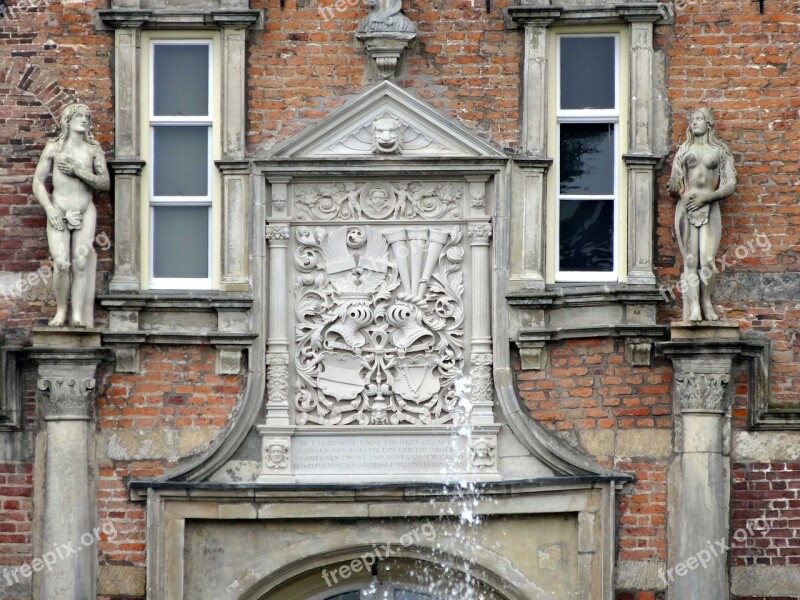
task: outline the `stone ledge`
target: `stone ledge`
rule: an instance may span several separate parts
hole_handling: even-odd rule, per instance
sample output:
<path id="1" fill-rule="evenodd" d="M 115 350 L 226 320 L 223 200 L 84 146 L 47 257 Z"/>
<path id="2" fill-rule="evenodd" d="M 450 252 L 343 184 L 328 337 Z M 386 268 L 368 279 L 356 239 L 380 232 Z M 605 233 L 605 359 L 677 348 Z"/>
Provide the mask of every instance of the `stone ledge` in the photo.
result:
<path id="1" fill-rule="evenodd" d="M 751 597 L 770 597 L 774 596 L 795 597 L 800 597 L 800 569 L 796 566 L 761 566 L 739 566 L 731 568 L 731 594 L 736 596 Z"/>
<path id="2" fill-rule="evenodd" d="M 547 286 L 546 290 L 534 289 L 524 289 L 515 291 L 506 295 L 509 306 L 521 308 L 556 308 L 569 306 L 582 307 L 588 307 L 606 305 L 613 303 L 631 304 L 635 303 L 656 304 L 664 301 L 664 295 L 654 286 L 630 286 L 623 284 L 588 286 L 572 286 L 561 284 Z"/>
<path id="3" fill-rule="evenodd" d="M 263 28 L 263 14 L 261 10 L 239 9 L 224 9 L 208 10 L 186 9 L 182 10 L 166 9 L 114 8 L 100 10 L 96 12 L 99 22 L 96 29 L 138 28 L 159 29 L 217 29 L 223 27 L 230 27 Z"/>

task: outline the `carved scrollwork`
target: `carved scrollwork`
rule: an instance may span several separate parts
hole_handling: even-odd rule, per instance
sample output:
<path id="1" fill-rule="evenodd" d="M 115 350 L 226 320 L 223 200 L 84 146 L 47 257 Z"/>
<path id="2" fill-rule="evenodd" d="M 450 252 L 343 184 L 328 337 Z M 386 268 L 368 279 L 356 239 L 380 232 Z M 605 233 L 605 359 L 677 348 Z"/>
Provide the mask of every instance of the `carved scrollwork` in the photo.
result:
<path id="1" fill-rule="evenodd" d="M 90 412 L 97 380 L 92 378 L 53 377 L 45 377 L 38 380 L 37 385 L 44 408 L 46 419 L 89 419 Z"/>
<path id="2" fill-rule="evenodd" d="M 297 424 L 343 425 L 352 424 L 440 424 L 454 421 L 460 407 L 452 385 L 463 372 L 464 361 L 463 252 L 461 228 L 414 227 L 343 226 L 337 227 L 298 227 L 297 232 L 296 267 L 295 394 Z"/>
<path id="3" fill-rule="evenodd" d="M 731 377 L 727 374 L 682 373 L 678 373 L 675 378 L 678 397 L 682 410 L 707 410 L 716 412 L 725 410 L 723 403 L 726 385 Z"/>
<path id="4" fill-rule="evenodd" d="M 351 220 L 364 218 L 376 220 L 389 219 L 427 219 L 460 218 L 462 213 L 463 186 L 450 182 L 399 182 L 390 183 L 379 182 L 308 184 L 297 185 L 294 196 L 297 219 L 301 221 L 315 220 L 328 221 L 339 219 Z"/>

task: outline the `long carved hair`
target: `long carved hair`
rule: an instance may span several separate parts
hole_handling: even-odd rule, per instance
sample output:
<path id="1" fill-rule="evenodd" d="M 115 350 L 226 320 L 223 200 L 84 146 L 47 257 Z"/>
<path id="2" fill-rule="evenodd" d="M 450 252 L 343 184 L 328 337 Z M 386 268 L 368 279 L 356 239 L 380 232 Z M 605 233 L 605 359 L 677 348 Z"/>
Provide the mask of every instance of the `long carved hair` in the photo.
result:
<path id="1" fill-rule="evenodd" d="M 721 163 L 729 163 L 734 181 L 736 176 L 735 165 L 732 153 L 727 144 L 718 138 L 714 126 L 714 120 L 710 109 L 706 107 L 701 107 L 691 113 L 687 130 L 686 139 L 681 145 L 676 153 L 673 163 L 673 169 L 672 178 L 678 178 L 681 183 L 682 189 L 685 184 L 684 158 L 689 152 L 695 140 L 691 125 L 691 116 L 697 113 L 702 114 L 708 125 L 708 144 L 713 147 L 719 150 L 722 158 Z M 720 187 L 728 183 L 728 169 L 720 168 Z"/>
<path id="2" fill-rule="evenodd" d="M 66 107 L 61 115 L 60 124 L 61 129 L 56 141 L 59 145 L 59 149 L 63 149 L 63 145 L 68 137 L 71 120 L 79 110 L 84 109 L 87 114 L 87 125 L 86 130 L 83 134 L 83 141 L 93 145 L 100 145 L 91 132 L 91 114 L 88 107 L 84 104 L 76 103 Z"/>

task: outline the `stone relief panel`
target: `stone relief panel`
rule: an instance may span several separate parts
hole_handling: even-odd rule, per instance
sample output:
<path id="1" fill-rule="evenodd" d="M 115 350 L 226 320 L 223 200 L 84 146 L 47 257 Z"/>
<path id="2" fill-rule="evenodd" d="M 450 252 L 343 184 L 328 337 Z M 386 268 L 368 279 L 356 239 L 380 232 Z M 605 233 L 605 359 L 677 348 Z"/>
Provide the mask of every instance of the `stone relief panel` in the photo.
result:
<path id="1" fill-rule="evenodd" d="M 296 231 L 295 272 L 295 396 L 296 424 L 330 425 L 443 424 L 459 421 L 459 404 L 453 383 L 463 372 L 465 355 L 463 235 L 462 226 L 407 226 L 344 225 L 336 227 L 298 227 Z M 374 218 L 395 213 L 396 194 L 388 205 L 372 200 L 376 189 L 388 193 L 399 188 L 389 184 L 369 184 L 350 197 L 358 199 L 359 214 Z M 335 185 L 327 189 L 346 191 Z"/>
<path id="2" fill-rule="evenodd" d="M 463 217 L 462 200 L 464 193 L 464 186 L 454 182 L 435 183 L 419 181 L 400 181 L 391 183 L 383 182 L 344 182 L 317 184 L 301 184 L 296 187 L 294 195 L 295 214 L 298 221 L 320 220 L 324 221 L 360 219 L 380 220 L 391 219 L 400 220 L 423 219 L 458 219 Z"/>

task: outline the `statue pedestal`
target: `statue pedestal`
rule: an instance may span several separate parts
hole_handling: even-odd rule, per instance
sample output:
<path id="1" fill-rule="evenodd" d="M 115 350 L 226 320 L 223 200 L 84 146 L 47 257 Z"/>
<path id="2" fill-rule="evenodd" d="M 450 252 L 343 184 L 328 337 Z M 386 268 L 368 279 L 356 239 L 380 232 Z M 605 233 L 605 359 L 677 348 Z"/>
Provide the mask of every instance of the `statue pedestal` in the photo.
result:
<path id="1" fill-rule="evenodd" d="M 38 364 L 37 383 L 37 399 L 45 424 L 45 479 L 42 544 L 43 558 L 52 554 L 53 549 L 62 549 L 63 555 L 42 571 L 39 597 L 43 600 L 62 600 L 66 598 L 95 598 L 96 572 L 95 497 L 92 477 L 89 471 L 89 449 L 92 435 L 97 366 L 104 357 L 99 329 L 59 328 L 35 328 L 30 356 Z M 75 548 L 75 553 L 64 548 Z"/>
<path id="2" fill-rule="evenodd" d="M 734 359 L 741 354 L 743 348 L 737 322 L 722 321 L 704 322 L 695 323 L 672 323 L 671 341 L 660 344 L 664 354 L 672 360 L 675 368 L 675 380 L 673 390 L 677 455 L 669 469 L 669 567 L 665 575 L 670 599 L 679 600 L 687 598 L 721 599 L 728 598 L 727 553 L 713 543 L 718 541 L 727 543 L 729 524 L 730 468 L 729 450 L 730 428 L 730 405 L 728 388 Z"/>

